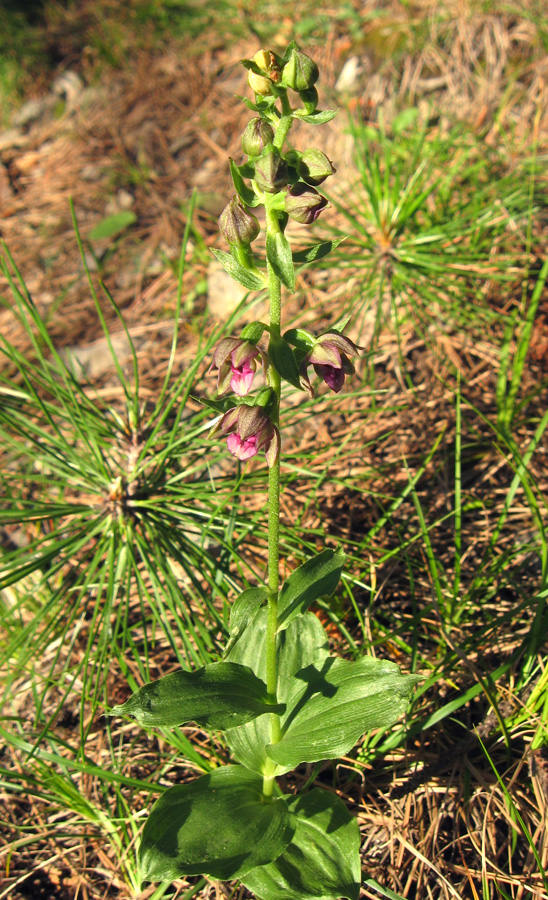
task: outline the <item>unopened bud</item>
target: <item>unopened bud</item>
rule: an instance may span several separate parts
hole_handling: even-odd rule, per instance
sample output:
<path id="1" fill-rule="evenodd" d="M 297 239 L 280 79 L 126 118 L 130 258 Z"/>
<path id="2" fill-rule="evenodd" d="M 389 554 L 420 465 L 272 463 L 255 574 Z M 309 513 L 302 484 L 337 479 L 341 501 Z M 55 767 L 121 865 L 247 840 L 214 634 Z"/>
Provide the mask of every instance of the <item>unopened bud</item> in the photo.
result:
<path id="1" fill-rule="evenodd" d="M 276 193 L 288 184 L 288 168 L 285 160 L 274 146 L 270 145 L 255 162 L 255 180 L 259 188 L 270 193 Z"/>
<path id="2" fill-rule="evenodd" d="M 319 185 L 336 171 L 331 162 L 323 152 L 317 149 L 312 148 L 302 153 L 297 164 L 297 171 L 300 177 L 309 185 Z"/>
<path id="3" fill-rule="evenodd" d="M 274 136 L 274 131 L 270 124 L 265 120 L 257 117 L 252 119 L 248 124 L 241 139 L 242 148 L 244 153 L 251 157 L 255 157 L 260 155 L 268 144 L 272 143 Z"/>
<path id="4" fill-rule="evenodd" d="M 221 232 L 231 246 L 242 247 L 247 246 L 256 239 L 260 232 L 260 226 L 256 217 L 249 212 L 237 194 L 234 194 L 232 198 L 219 217 L 219 228 Z"/>
<path id="5" fill-rule="evenodd" d="M 296 91 L 306 91 L 313 87 L 319 77 L 319 71 L 315 62 L 305 54 L 297 50 L 293 50 L 289 59 L 283 69 L 282 76 L 282 84 Z"/>
<path id="6" fill-rule="evenodd" d="M 319 98 L 318 93 L 315 87 L 310 88 L 299 92 L 303 105 L 306 114 L 309 115 L 315 112 L 316 110 Z"/>
<path id="7" fill-rule="evenodd" d="M 314 188 L 299 182 L 290 188 L 285 197 L 285 212 L 293 219 L 302 224 L 311 224 L 316 220 L 320 213 L 328 204 L 327 200 L 318 193 Z"/>
<path id="8" fill-rule="evenodd" d="M 253 62 L 255 62 L 261 71 L 265 72 L 265 76 L 260 75 L 252 71 L 249 71 L 248 78 L 248 82 L 253 91 L 257 94 L 265 96 L 272 93 L 272 82 L 278 82 L 280 79 L 280 69 L 276 57 L 271 51 L 259 50 L 253 58 Z"/>

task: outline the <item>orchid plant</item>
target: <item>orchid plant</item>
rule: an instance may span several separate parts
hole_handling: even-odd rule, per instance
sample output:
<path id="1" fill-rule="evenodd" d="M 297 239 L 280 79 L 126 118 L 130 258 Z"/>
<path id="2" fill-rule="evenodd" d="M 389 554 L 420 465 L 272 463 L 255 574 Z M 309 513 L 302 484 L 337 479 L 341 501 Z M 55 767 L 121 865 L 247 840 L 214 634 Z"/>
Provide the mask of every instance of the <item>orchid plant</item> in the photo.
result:
<path id="1" fill-rule="evenodd" d="M 346 754 L 367 730 L 389 727 L 406 709 L 416 676 L 403 675 L 394 663 L 369 656 L 350 661 L 330 655 L 325 630 L 310 606 L 334 593 L 341 577 L 346 554 L 339 549 L 326 548 L 295 569 L 281 585 L 279 551 L 281 434 L 279 417 L 282 383 L 314 395 L 310 369 L 333 391 L 340 392 L 360 350 L 343 332 L 345 322 L 318 337 L 299 327 L 282 332 L 282 285 L 289 293 L 295 290 L 295 267 L 326 255 L 334 245 L 327 241 L 294 253 L 285 232 L 289 218 L 310 225 L 328 204 L 316 187 L 336 171 L 324 153 L 316 149 L 283 149 L 294 121 L 315 125 L 327 123 L 337 111 L 318 109 L 318 66 L 292 42 L 283 56 L 261 49 L 252 60 L 243 60 L 255 100 L 241 99 L 254 114 L 242 137 L 243 165 L 229 161 L 235 193 L 220 217 L 220 229 L 231 251 L 213 251 L 228 272 L 250 291 L 269 290 L 270 308 L 269 322 L 253 321 L 237 336 L 224 337 L 213 352 L 212 368 L 217 371 L 218 399 L 207 402 L 217 413 L 210 437 L 224 436 L 230 453 L 243 462 L 264 451 L 268 468 L 268 569 L 266 583 L 249 586 L 234 600 L 229 619 L 229 636 L 223 659 L 193 671 L 179 670 L 143 687 L 110 713 L 132 715 L 144 726 L 176 727 L 192 721 L 205 729 L 221 731 L 236 763 L 218 768 L 192 781 L 170 787 L 154 805 L 145 824 L 140 849 L 142 880 L 154 882 L 201 874 L 217 880 L 239 880 L 261 900 L 324 900 L 342 898 L 357 900 L 361 885 L 359 824 L 335 793 L 315 787 L 299 795 L 284 793 L 277 779 L 303 763 L 314 763 Z M 251 209 L 263 204 L 266 222 L 266 259 L 263 264 L 251 248 L 261 229 Z M 261 368 L 265 383 L 254 390 L 255 375 Z"/>

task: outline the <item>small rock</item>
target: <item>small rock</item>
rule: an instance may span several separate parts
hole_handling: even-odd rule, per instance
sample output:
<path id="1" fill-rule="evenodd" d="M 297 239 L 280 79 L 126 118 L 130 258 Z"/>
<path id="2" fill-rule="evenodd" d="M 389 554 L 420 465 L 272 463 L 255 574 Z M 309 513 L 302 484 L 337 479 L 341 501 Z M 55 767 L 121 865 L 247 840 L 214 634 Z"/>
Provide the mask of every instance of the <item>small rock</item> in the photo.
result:
<path id="1" fill-rule="evenodd" d="M 351 56 L 346 60 L 335 84 L 335 90 L 339 92 L 351 92 L 357 89 L 359 80 L 361 75 L 365 70 L 365 66 L 362 64 L 357 56 Z"/>
<path id="2" fill-rule="evenodd" d="M 6 131 L 0 134 L 0 152 L 13 147 L 19 147 L 23 146 L 29 142 L 29 137 L 23 134 L 20 130 L 14 128 Z"/>
<path id="3" fill-rule="evenodd" d="M 53 93 L 61 97 L 65 96 L 67 109 L 71 109 L 82 92 L 84 88 L 84 83 L 78 74 L 71 70 L 67 70 L 56 78 L 52 86 Z"/>
<path id="4" fill-rule="evenodd" d="M 2 164 L 0 162 L 0 209 L 5 216 L 10 203 L 14 197 L 14 192 L 10 180 L 7 168 Z"/>
<path id="5" fill-rule="evenodd" d="M 36 98 L 26 101 L 16 114 L 12 118 L 13 125 L 17 128 L 24 127 L 41 118 L 49 111 L 51 110 L 55 102 L 55 97 L 52 95 L 48 95 L 42 98 Z"/>
<path id="6" fill-rule="evenodd" d="M 101 177 L 102 173 L 102 168 L 99 164 L 91 163 L 84 166 L 80 172 L 80 176 L 83 180 L 93 182 L 99 181 Z"/>
<path id="7" fill-rule="evenodd" d="M 188 134 L 183 134 L 173 140 L 172 141 L 169 146 L 169 151 L 172 156 L 176 156 L 180 151 L 187 148 L 193 144 L 195 140 L 195 136 L 190 133 L 186 133 Z"/>
<path id="8" fill-rule="evenodd" d="M 214 319 L 225 320 L 236 309 L 248 292 L 246 288 L 235 282 L 216 259 L 210 262 L 208 268 L 208 298 L 207 303 L 209 312 Z"/>
<path id="9" fill-rule="evenodd" d="M 36 167 L 37 164 L 40 159 L 40 152 L 33 150 L 25 153 L 19 156 L 15 159 L 15 165 L 21 174 L 26 174 Z"/>
<path id="10" fill-rule="evenodd" d="M 120 210 L 126 210 L 131 208 L 134 203 L 134 199 L 133 195 L 129 192 L 123 189 L 118 191 L 116 198 L 118 206 Z"/>
<path id="11" fill-rule="evenodd" d="M 115 276 L 115 280 L 117 287 L 123 290 L 130 288 L 136 279 L 136 271 L 131 267 L 126 267 L 119 270 Z"/>
<path id="12" fill-rule="evenodd" d="M 214 181 L 219 170 L 219 160 L 216 158 L 209 158 L 199 170 L 193 174 L 192 180 L 192 184 L 198 187 L 207 187 Z"/>
<path id="13" fill-rule="evenodd" d="M 85 262 L 90 272 L 98 271 L 98 264 L 97 260 L 96 255 L 89 252 L 86 252 L 84 255 Z"/>
<path id="14" fill-rule="evenodd" d="M 96 378 L 114 367 L 114 361 L 106 338 L 102 338 L 87 345 L 77 345 L 68 347 L 61 351 L 61 356 L 68 367 L 79 381 Z M 113 350 L 119 363 L 123 363 L 131 354 L 130 342 L 125 334 L 115 334 L 110 337 Z"/>

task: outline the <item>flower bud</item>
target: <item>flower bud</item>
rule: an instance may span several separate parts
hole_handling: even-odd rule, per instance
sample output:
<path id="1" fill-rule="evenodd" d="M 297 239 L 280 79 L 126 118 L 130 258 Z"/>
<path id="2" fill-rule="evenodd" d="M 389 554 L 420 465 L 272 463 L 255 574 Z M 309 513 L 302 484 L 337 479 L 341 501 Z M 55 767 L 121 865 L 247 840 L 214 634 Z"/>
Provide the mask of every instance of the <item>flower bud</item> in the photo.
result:
<path id="1" fill-rule="evenodd" d="M 268 95 L 272 93 L 272 81 L 277 82 L 280 78 L 280 72 L 278 63 L 276 57 L 271 51 L 259 50 L 252 59 L 263 72 L 266 72 L 264 77 L 252 71 L 248 72 L 248 83 L 255 93 L 264 96 Z"/>
<path id="2" fill-rule="evenodd" d="M 272 143 L 274 136 L 274 131 L 269 123 L 264 119 L 258 117 L 252 119 L 248 124 L 241 139 L 242 148 L 244 153 L 251 157 L 255 157 L 260 155 L 268 144 Z"/>
<path id="3" fill-rule="evenodd" d="M 286 161 L 280 154 L 277 148 L 270 144 L 268 147 L 256 161 L 255 166 L 255 180 L 259 188 L 270 193 L 276 193 L 288 184 L 288 170 Z"/>
<path id="4" fill-rule="evenodd" d="M 320 213 L 328 204 L 327 200 L 318 193 L 314 188 L 299 182 L 290 188 L 285 197 L 285 212 L 293 219 L 302 224 L 311 224 L 316 220 Z"/>
<path id="5" fill-rule="evenodd" d="M 316 111 L 319 98 L 318 93 L 315 87 L 299 92 L 303 105 L 306 114 L 309 115 Z"/>
<path id="6" fill-rule="evenodd" d="M 317 149 L 312 148 L 302 153 L 297 164 L 297 171 L 300 177 L 309 185 L 319 185 L 336 171 L 331 162 L 323 152 Z"/>
<path id="7" fill-rule="evenodd" d="M 313 87 L 319 77 L 319 71 L 315 62 L 305 54 L 297 50 L 293 50 L 289 59 L 283 69 L 282 76 L 282 84 L 296 91 L 306 91 Z"/>
<path id="8" fill-rule="evenodd" d="M 249 212 L 237 194 L 234 194 L 232 198 L 219 217 L 219 228 L 221 232 L 231 246 L 243 247 L 247 246 L 256 239 L 260 232 L 260 226 L 256 217 Z"/>

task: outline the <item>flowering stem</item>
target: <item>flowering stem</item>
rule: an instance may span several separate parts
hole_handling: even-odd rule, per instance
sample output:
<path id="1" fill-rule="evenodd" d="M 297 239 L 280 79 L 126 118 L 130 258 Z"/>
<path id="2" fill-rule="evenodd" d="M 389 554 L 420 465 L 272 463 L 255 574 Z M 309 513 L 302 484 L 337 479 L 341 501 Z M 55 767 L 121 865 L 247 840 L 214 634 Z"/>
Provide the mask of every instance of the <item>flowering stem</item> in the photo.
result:
<path id="1" fill-rule="evenodd" d="M 282 109 L 282 115 L 276 129 L 275 135 L 273 141 L 274 146 L 281 151 L 288 133 L 293 123 L 292 112 L 292 108 L 287 96 L 287 92 L 283 91 L 280 97 Z"/>
<path id="2" fill-rule="evenodd" d="M 267 611 L 266 652 L 266 683 L 271 702 L 277 703 L 277 641 L 279 574 L 279 531 L 280 509 L 280 463 L 279 456 L 269 470 L 268 497 L 268 581 L 269 593 Z M 281 282 L 272 269 L 271 264 L 267 262 L 268 279 L 270 302 L 270 325 L 271 335 L 279 337 L 281 321 Z M 277 400 L 275 409 L 271 415 L 272 423 L 279 428 L 279 409 L 281 390 L 281 379 L 274 367 L 270 367 L 269 374 L 270 387 L 274 390 Z M 271 742 L 276 744 L 281 738 L 280 717 L 276 714 L 270 714 Z M 274 786 L 274 775 L 264 775 L 263 791 L 264 797 L 271 797 Z M 279 228 L 276 217 L 267 210 L 267 228 L 273 227 Z"/>

